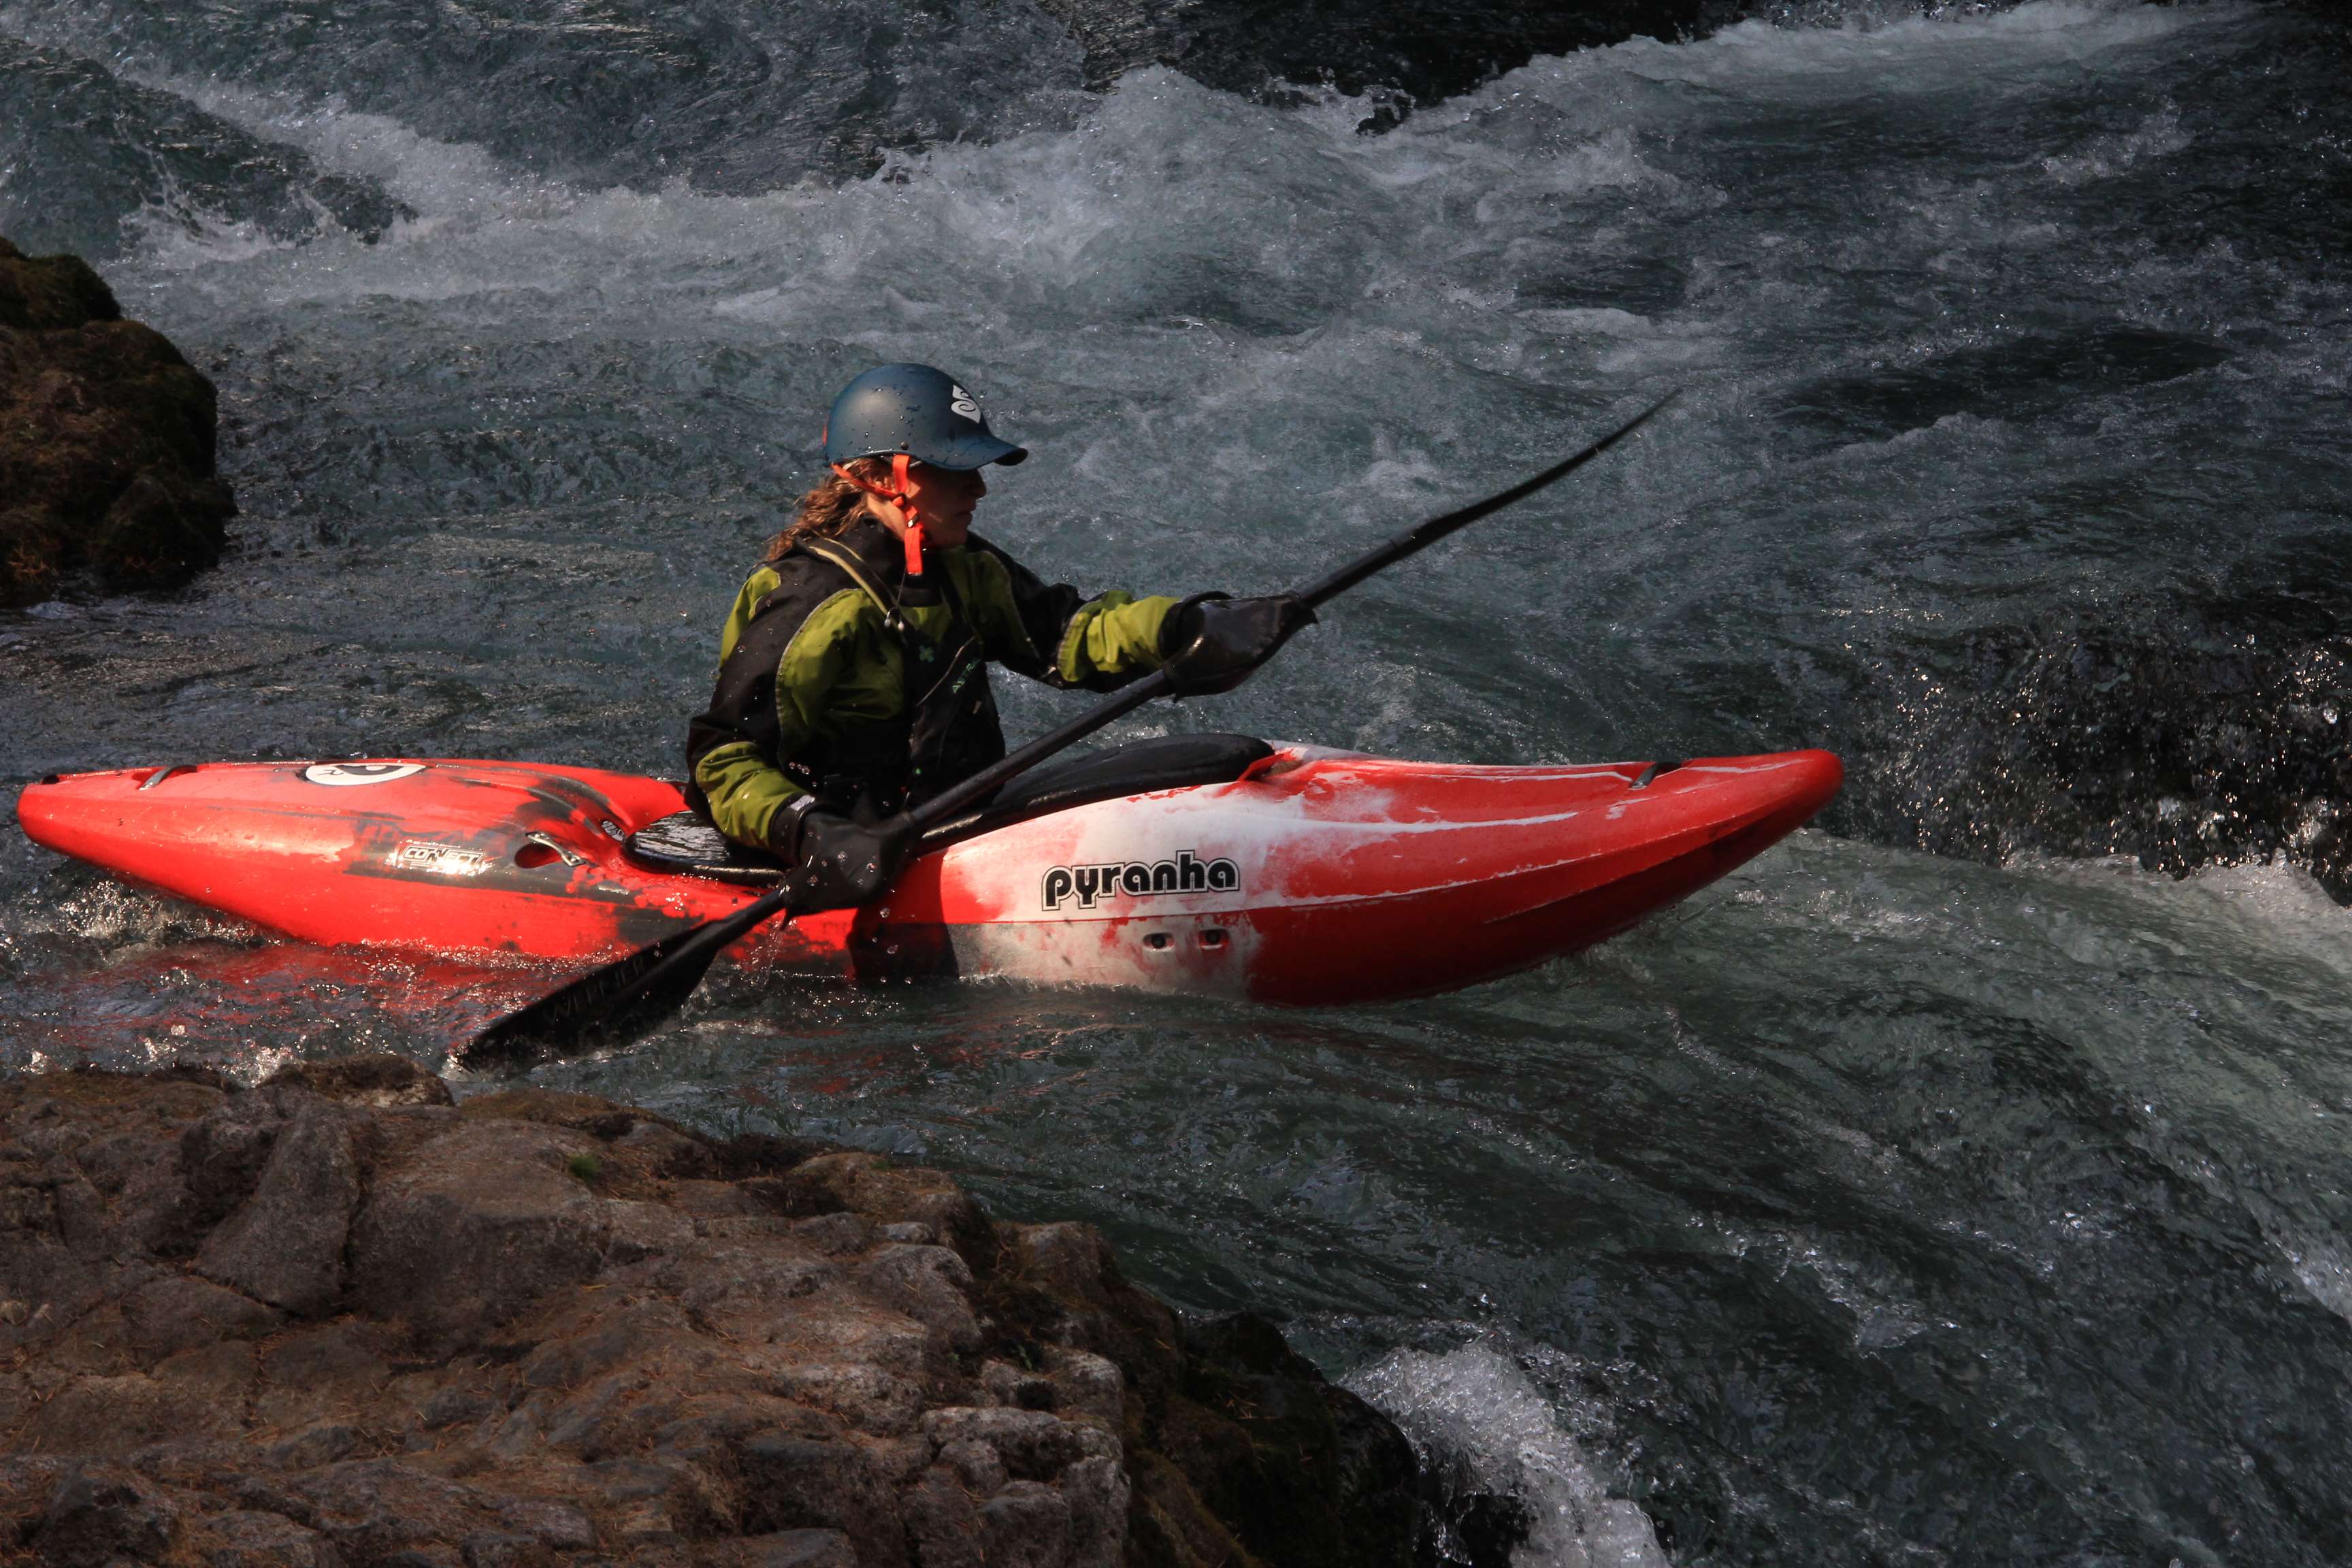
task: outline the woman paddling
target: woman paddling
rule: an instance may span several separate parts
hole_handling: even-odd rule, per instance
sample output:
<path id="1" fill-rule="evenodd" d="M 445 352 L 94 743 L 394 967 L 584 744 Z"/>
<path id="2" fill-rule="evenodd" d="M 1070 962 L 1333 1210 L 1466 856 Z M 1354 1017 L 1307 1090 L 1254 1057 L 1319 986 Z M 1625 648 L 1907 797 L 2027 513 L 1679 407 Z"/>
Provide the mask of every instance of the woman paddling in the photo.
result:
<path id="1" fill-rule="evenodd" d="M 722 664 L 709 709 L 690 724 L 688 799 L 730 838 L 777 856 L 821 908 L 860 904 L 891 884 L 913 839 L 906 811 L 1006 754 L 985 665 L 992 661 L 1053 686 L 1109 691 L 1168 663 L 1185 692 L 1230 690 L 1314 615 L 1292 596 L 1236 600 L 1221 594 L 1139 598 L 1118 589 L 1089 598 L 1066 585 L 1049 585 L 970 530 L 986 465 L 1020 463 L 1028 452 L 992 435 L 975 399 L 941 370 L 893 363 L 857 376 L 835 401 L 822 440 L 831 476 L 803 496 L 799 518 L 776 538 L 737 596 L 721 635 Z"/>

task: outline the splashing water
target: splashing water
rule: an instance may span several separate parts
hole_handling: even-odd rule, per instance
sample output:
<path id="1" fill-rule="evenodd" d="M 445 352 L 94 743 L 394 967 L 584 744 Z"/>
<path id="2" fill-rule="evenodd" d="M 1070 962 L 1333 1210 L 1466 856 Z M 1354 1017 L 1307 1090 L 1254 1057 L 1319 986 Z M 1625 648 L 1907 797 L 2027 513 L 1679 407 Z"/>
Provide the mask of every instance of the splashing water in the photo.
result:
<path id="1" fill-rule="evenodd" d="M 1345 1385 L 1395 1419 L 1457 1509 L 1466 1498 L 1500 1493 L 1518 1504 L 1514 1533 L 1525 1531 L 1510 1553 L 1516 1568 L 1665 1568 L 1650 1523 L 1633 1503 L 1607 1497 L 1599 1479 L 1527 1374 L 1493 1347 L 1473 1345 L 1439 1354 L 1402 1348 L 1349 1375 Z M 1443 1543 L 1450 1561 L 1473 1561 L 1465 1543 L 1456 1539 Z"/>

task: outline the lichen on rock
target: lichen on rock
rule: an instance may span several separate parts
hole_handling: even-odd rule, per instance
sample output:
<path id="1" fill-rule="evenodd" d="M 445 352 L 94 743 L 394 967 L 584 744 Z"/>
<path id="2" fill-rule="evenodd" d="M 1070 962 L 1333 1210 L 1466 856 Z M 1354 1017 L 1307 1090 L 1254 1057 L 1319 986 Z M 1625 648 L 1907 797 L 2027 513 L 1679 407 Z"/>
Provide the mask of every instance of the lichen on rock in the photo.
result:
<path id="1" fill-rule="evenodd" d="M 199 1071 L 19 1075 L 0 1085 L 0 1563 L 276 1564 L 629 1564 L 638 1568 L 1253 1568 L 1430 1563 L 1412 1449 L 1388 1421 L 1290 1353 L 1271 1326 L 1244 1316 L 1192 1325 L 1124 1278 L 1103 1236 L 1087 1225 L 1001 1223 L 940 1172 L 772 1137 L 715 1142 L 653 1114 L 583 1095 L 515 1089 L 456 1102 L 442 1081 L 394 1058 L 298 1066 L 249 1090 Z"/>
<path id="2" fill-rule="evenodd" d="M 0 605 L 32 603 L 47 596 L 68 572 L 87 568 L 112 587 L 157 588 L 176 585 L 217 561 L 235 507 L 230 489 L 215 474 L 216 397 L 215 389 L 159 331 L 123 318 L 110 289 L 86 263 L 72 256 L 29 258 L 0 237 Z"/>

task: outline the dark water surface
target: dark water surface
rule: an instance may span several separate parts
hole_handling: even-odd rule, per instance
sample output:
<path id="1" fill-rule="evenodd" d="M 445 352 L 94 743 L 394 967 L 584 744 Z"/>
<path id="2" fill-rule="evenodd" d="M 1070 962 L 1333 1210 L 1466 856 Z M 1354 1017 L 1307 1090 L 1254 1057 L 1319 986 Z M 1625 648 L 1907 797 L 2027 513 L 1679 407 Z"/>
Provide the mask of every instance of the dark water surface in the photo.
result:
<path id="1" fill-rule="evenodd" d="M 1816 7 L 1715 32 L 1547 58 L 1363 136 L 1390 97 L 1273 90 L 1219 66 L 1105 73 L 1105 13 L 1013 4 L 208 5 L 72 0 L 0 9 L 0 234 L 99 258 L 131 311 L 171 333 L 223 388 L 225 460 L 246 509 L 232 559 L 186 594 L 0 612 L 0 781 L 149 761 L 377 753 L 508 756 L 670 772 L 740 572 L 809 475 L 822 406 L 855 370 L 901 356 L 955 366 L 1036 458 L 993 483 L 982 531 L 1057 576 L 1143 589 L 1269 588 L 1552 458 L 1671 384 L 1685 397 L 1622 455 L 1351 596 L 1250 687 L 1151 721 L 1493 763 L 1833 747 L 1853 782 L 1823 824 L 1630 938 L 1537 973 L 1431 1001 L 1315 1012 L 982 985 L 869 993 L 720 984 L 656 1040 L 537 1075 L 725 1127 L 806 1130 L 945 1165 L 1011 1215 L 1098 1219 L 1144 1282 L 1190 1309 L 1254 1304 L 1537 1521 L 1518 1563 L 2331 1563 L 2352 1558 L 2352 653 L 2351 97 L 2341 27 L 2297 9 L 2064 4 L 1933 19 Z M 252 1076 L 290 1055 L 441 1048 L 545 977 L 287 945 L 67 865 L 0 832 L 0 1058 L 12 1065 L 202 1058 Z M 1022 731 L 1071 710 L 1050 692 L 1005 691 Z"/>

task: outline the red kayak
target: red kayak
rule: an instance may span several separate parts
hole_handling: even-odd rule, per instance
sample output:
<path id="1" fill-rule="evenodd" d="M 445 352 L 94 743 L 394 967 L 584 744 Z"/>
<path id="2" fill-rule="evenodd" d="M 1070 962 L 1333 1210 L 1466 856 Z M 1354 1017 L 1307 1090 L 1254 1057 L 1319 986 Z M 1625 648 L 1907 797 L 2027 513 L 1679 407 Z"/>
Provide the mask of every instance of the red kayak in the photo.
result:
<path id="1" fill-rule="evenodd" d="M 1603 940 L 1721 876 L 1803 824 L 1838 793 L 1843 768 L 1828 752 L 1554 767 L 1483 767 L 1406 762 L 1225 736 L 1179 736 L 1036 769 L 981 812 L 943 830 L 877 906 L 770 923 L 732 950 L 742 963 L 879 981 L 950 975 L 1229 995 L 1286 1004 L 1347 1003 L 1443 991 L 1507 973 Z M 776 875 L 688 816 L 676 784 L 599 770 L 479 761 L 389 760 L 184 764 L 50 777 L 23 791 L 18 819 L 35 841 L 152 888 L 304 941 L 600 963 L 742 906 Z"/>

